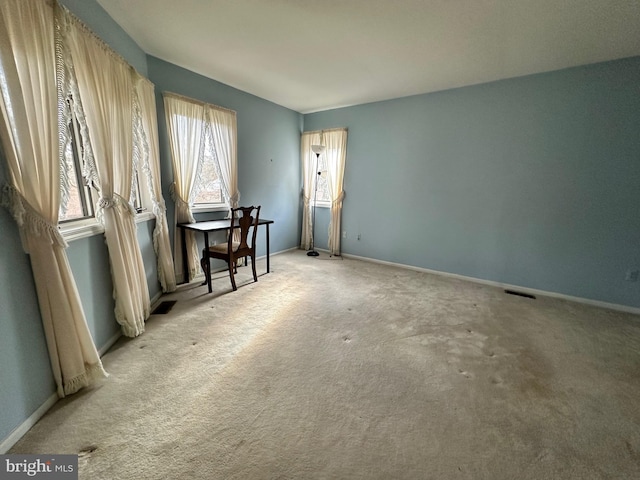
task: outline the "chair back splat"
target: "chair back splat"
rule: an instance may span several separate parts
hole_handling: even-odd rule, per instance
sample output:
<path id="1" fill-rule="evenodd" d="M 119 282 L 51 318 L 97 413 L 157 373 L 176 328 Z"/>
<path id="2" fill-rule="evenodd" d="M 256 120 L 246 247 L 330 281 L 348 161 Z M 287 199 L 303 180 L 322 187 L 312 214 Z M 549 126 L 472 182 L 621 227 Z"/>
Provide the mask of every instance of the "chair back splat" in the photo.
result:
<path id="1" fill-rule="evenodd" d="M 257 231 L 259 219 L 259 214 L 261 206 L 251 206 L 249 207 L 240 207 L 231 209 L 230 229 L 227 243 L 210 246 L 209 251 L 203 250 L 203 255 L 201 261 L 202 268 L 206 276 L 210 275 L 210 258 L 215 258 L 223 260 L 227 262 L 231 282 L 233 290 L 237 290 L 234 273 L 237 273 L 237 263 L 240 258 L 251 259 L 252 270 L 254 281 L 258 281 L 256 272 L 255 255 L 255 250 Z M 239 231 L 239 242 L 234 240 L 234 232 Z"/>

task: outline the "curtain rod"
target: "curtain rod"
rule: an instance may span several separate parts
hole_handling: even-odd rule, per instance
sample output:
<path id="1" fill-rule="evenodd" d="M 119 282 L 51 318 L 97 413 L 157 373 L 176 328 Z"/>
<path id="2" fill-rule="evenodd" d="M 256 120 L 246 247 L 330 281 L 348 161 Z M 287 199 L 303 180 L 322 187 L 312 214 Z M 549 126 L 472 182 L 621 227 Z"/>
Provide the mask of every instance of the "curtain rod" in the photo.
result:
<path id="1" fill-rule="evenodd" d="M 306 131 L 302 132 L 303 135 L 308 134 L 320 134 L 332 132 L 337 131 L 348 131 L 348 128 L 344 127 L 338 127 L 336 128 L 326 129 L 322 130 Z"/>
<path id="2" fill-rule="evenodd" d="M 162 93 L 163 97 L 172 97 L 186 101 L 195 104 L 209 107 L 218 110 L 231 113 L 237 116 L 237 111 L 206 102 L 183 95 L 171 92 L 165 91 Z"/>
<path id="3" fill-rule="evenodd" d="M 117 60 L 123 63 L 139 77 L 145 80 L 155 87 L 155 85 L 146 77 L 139 72 L 128 61 L 101 38 L 85 23 L 57 0 L 50 0 L 54 10 L 58 9 L 63 14 L 62 18 L 58 17 L 61 21 L 61 28 L 64 28 L 64 19 L 67 18 L 81 29 L 85 33 L 95 40 L 103 49 Z M 50 4 L 48 0 L 46 4 Z"/>

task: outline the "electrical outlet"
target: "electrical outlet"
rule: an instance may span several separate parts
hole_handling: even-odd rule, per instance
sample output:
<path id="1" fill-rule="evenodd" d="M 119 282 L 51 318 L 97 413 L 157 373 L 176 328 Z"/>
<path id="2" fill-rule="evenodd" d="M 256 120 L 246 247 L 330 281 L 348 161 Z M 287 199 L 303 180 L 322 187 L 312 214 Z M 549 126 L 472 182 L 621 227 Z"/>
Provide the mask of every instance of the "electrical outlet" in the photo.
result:
<path id="1" fill-rule="evenodd" d="M 358 233 L 357 238 L 358 241 L 361 240 L 361 234 L 359 234 Z"/>
<path id="2" fill-rule="evenodd" d="M 625 280 L 628 281 L 632 282 L 636 282 L 639 280 L 640 272 L 639 270 L 631 270 L 631 269 L 626 272 Z"/>
<path id="3" fill-rule="evenodd" d="M 347 232 L 345 231 L 343 231 L 342 236 L 345 240 L 347 237 Z"/>

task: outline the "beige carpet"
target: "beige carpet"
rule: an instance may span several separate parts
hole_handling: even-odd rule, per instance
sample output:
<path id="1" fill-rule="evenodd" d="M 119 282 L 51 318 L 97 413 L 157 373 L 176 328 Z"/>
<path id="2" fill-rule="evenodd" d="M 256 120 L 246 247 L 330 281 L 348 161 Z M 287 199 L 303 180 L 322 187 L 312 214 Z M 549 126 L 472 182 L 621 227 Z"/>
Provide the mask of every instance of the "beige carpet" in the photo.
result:
<path id="1" fill-rule="evenodd" d="M 298 251 L 272 257 L 272 273 L 260 275 L 258 283 L 249 283 L 249 268 L 241 268 L 239 290 L 232 293 L 226 274 L 215 274 L 213 295 L 198 285 L 187 285 L 165 299 L 179 300 L 169 314 L 150 317 L 145 334 L 133 340 L 122 339 L 103 359 L 110 378 L 100 386 L 59 402 L 9 453 L 80 453 L 80 479 L 623 479 L 640 478 L 640 317 L 547 298 L 529 299 L 508 295 L 499 289 L 361 261 L 328 257 L 310 258 Z"/>

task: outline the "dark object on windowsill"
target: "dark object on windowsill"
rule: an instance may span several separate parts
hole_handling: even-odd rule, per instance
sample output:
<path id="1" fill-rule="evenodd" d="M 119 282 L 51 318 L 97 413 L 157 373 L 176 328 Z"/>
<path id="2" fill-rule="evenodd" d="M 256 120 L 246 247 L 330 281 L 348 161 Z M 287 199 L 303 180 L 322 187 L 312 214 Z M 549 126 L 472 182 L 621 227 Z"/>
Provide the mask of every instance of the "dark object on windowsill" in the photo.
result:
<path id="1" fill-rule="evenodd" d="M 143 207 L 139 207 L 135 209 L 137 214 L 139 214 L 147 210 L 147 209 Z"/>

